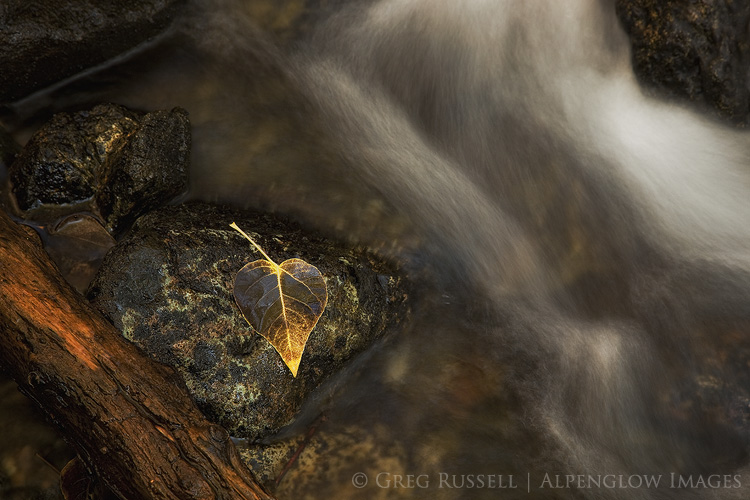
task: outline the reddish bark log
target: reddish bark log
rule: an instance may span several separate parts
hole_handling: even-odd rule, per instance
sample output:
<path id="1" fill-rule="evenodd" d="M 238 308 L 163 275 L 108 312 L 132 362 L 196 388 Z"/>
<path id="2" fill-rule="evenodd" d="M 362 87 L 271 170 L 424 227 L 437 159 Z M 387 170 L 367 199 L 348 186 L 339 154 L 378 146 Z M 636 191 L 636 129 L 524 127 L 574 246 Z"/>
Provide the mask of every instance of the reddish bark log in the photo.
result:
<path id="1" fill-rule="evenodd" d="M 123 498 L 195 499 L 268 499 L 272 497 L 259 486 L 241 460 L 227 433 L 222 427 L 209 423 L 198 410 L 173 370 L 150 360 L 129 343 L 77 292 L 67 284 L 41 248 L 34 231 L 14 223 L 0 211 L 0 363 L 25 393 L 39 404 L 52 421 L 56 422 L 87 464 L 114 493 Z"/>

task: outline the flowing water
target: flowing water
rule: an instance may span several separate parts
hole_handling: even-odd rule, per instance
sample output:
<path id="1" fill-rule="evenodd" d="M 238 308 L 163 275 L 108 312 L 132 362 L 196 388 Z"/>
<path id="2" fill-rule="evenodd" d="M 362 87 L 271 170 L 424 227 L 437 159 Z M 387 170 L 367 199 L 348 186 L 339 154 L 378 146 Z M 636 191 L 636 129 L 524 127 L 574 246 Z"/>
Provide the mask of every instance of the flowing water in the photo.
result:
<path id="1" fill-rule="evenodd" d="M 323 405 L 328 418 L 318 431 L 329 443 L 311 447 L 308 468 L 288 474 L 277 493 L 284 498 L 745 498 L 750 485 L 748 462 L 750 398 L 750 134 L 714 122 L 692 110 L 645 95 L 632 73 L 628 41 L 615 16 L 613 2 L 590 0 L 381 0 L 364 2 L 329 2 L 297 40 L 283 42 L 257 28 L 242 2 L 201 2 L 166 40 L 93 80 L 100 98 L 149 109 L 179 105 L 189 110 L 194 127 L 192 197 L 287 213 L 331 235 L 364 243 L 401 262 L 415 280 L 412 323 L 335 380 L 336 396 L 310 402 L 308 423 Z"/>

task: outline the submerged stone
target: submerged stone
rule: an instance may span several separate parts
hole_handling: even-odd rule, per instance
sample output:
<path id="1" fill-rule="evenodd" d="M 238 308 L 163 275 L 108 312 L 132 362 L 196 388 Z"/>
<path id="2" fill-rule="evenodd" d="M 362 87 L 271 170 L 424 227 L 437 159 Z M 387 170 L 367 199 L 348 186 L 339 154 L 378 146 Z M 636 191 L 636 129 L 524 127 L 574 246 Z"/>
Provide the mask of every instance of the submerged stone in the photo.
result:
<path id="1" fill-rule="evenodd" d="M 185 381 L 191 394 L 208 417 L 227 428 L 232 435 L 256 440 L 273 434 L 292 421 L 311 392 L 408 316 L 405 283 L 395 267 L 361 248 L 337 244 L 277 218 L 196 203 L 164 208 L 141 217 L 123 240 L 108 254 L 87 295 L 126 337 L 154 359 L 174 367 Z M 233 298 L 233 278 L 245 264 L 262 258 L 242 236 L 229 227 L 235 221 L 277 262 L 297 257 L 317 267 L 325 278 L 329 304 L 308 339 L 296 379 L 273 347 L 247 324 Z"/>
<path id="2" fill-rule="evenodd" d="M 46 251 L 68 282 L 81 293 L 85 291 L 98 269 L 106 253 L 115 245 L 115 241 L 112 237 L 95 217 L 83 214 L 73 214 L 48 227 L 41 233 Z"/>

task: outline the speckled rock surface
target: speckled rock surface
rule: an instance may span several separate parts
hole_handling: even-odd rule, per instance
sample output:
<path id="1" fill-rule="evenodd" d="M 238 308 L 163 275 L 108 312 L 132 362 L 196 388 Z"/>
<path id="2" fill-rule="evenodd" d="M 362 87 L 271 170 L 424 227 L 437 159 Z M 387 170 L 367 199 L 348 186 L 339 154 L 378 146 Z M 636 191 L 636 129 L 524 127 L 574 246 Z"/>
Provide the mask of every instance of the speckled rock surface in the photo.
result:
<path id="1" fill-rule="evenodd" d="M 9 173 L 18 209 L 24 218 L 45 222 L 79 211 L 92 212 L 100 217 L 110 231 L 117 232 L 141 214 L 160 205 L 186 190 L 190 145 L 190 126 L 186 112 L 178 108 L 144 114 L 131 111 L 121 106 L 106 104 L 72 114 L 58 113 L 35 133 L 12 164 Z"/>
<path id="2" fill-rule="evenodd" d="M 34 91 L 98 64 L 147 40 L 166 28 L 184 0 L 139 0 L 128 2 L 85 0 L 11 0 L 0 3 L 0 67 L 4 69 L 0 74 L 0 102 L 7 102 L 27 95 Z"/>
<path id="3" fill-rule="evenodd" d="M 366 428 L 350 426 L 332 433 L 323 426 L 311 435 L 308 441 L 301 437 L 269 445 L 256 445 L 249 447 L 239 447 L 240 455 L 253 471 L 261 484 L 279 498 L 360 498 L 373 499 L 414 498 L 414 488 L 390 488 L 378 487 L 376 480 L 378 473 L 394 471 L 414 470 L 409 460 L 411 454 L 421 455 L 421 450 L 407 450 L 403 444 L 393 440 L 388 430 L 382 427 Z M 438 492 L 431 491 L 429 498 L 439 498 Z M 363 472 L 361 465 L 364 461 L 369 467 Z M 294 460 L 290 462 L 302 445 L 302 450 Z M 362 473 L 368 474 L 368 481 L 363 480 Z"/>
<path id="4" fill-rule="evenodd" d="M 157 360 L 177 368 L 193 396 L 208 417 L 226 427 L 232 435 L 254 440 L 272 434 L 293 420 L 306 397 L 327 378 L 408 316 L 405 284 L 392 266 L 359 248 L 345 247 L 302 230 L 294 225 L 268 216 L 244 213 L 198 203 L 160 209 L 140 218 L 131 231 L 109 254 L 89 290 L 88 297 L 128 338 Z M 260 258 L 248 242 L 228 226 L 233 221 L 251 235 L 277 263 L 296 256 L 319 268 L 325 279 L 329 296 L 327 308 L 310 335 L 296 379 L 294 378 L 272 346 L 249 327 L 236 306 L 232 293 L 234 276 L 243 265 Z"/>
<path id="5" fill-rule="evenodd" d="M 719 115 L 736 123 L 747 123 L 750 118 L 750 5 L 747 1 L 727 0 L 617 0 L 617 13 L 631 39 L 634 69 L 640 80 L 649 86 L 674 97 L 685 98 L 716 111 Z"/>

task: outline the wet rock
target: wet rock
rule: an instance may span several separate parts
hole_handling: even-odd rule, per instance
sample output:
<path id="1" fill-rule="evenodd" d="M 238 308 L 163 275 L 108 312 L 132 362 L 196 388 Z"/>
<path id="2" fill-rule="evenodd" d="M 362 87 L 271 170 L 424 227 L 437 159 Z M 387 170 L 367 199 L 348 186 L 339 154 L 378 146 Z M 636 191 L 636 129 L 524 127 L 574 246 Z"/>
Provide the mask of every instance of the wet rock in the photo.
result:
<path id="1" fill-rule="evenodd" d="M 109 254 L 89 290 L 89 299 L 130 339 L 156 360 L 174 366 L 207 416 L 227 428 L 234 435 L 254 440 L 273 434 L 294 419 L 307 395 L 407 316 L 405 285 L 393 267 L 361 249 L 339 245 L 268 215 L 256 215 L 197 203 L 163 208 L 140 218 L 125 238 Z M 327 308 L 310 336 L 295 379 L 271 345 L 248 326 L 233 299 L 233 277 L 244 264 L 261 258 L 244 238 L 228 226 L 233 221 L 251 235 L 277 263 L 296 256 L 317 267 L 325 278 L 329 295 Z"/>
<path id="2" fill-rule="evenodd" d="M 179 107 L 170 111 L 160 110 L 145 114 L 140 120 L 139 127 L 128 141 L 110 168 L 106 169 L 103 183 L 97 198 L 97 204 L 101 209 L 108 227 L 117 228 L 126 223 L 131 223 L 137 216 L 161 205 L 166 201 L 186 191 L 187 187 L 190 145 L 190 127 L 187 112 Z"/>
<path id="3" fill-rule="evenodd" d="M 0 74 L 0 102 L 7 102 L 15 100 L 105 61 L 155 36 L 166 28 L 185 0 L 137 0 L 129 2 L 82 0 L 28 0 L 5 2 L 0 6 L 0 67 L 4 69 Z"/>
<path id="4" fill-rule="evenodd" d="M 110 232 L 117 232 L 141 214 L 158 206 L 186 190 L 190 143 L 190 129 L 187 113 L 180 108 L 143 114 L 131 111 L 121 106 L 108 104 L 72 114 L 59 113 L 33 135 L 11 166 L 9 173 L 18 209 L 24 218 L 46 223 L 71 213 L 86 211 L 101 217 Z"/>
<path id="5" fill-rule="evenodd" d="M 631 38 L 634 68 L 639 79 L 647 85 L 671 96 L 686 99 L 714 109 L 719 115 L 736 123 L 747 123 L 750 115 L 750 87 L 748 79 L 750 72 L 750 2 L 732 0 L 617 0 L 617 14 Z"/>

